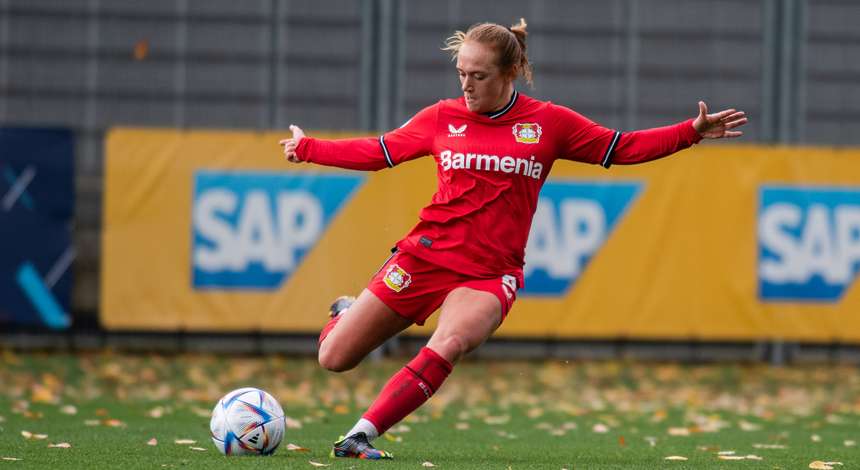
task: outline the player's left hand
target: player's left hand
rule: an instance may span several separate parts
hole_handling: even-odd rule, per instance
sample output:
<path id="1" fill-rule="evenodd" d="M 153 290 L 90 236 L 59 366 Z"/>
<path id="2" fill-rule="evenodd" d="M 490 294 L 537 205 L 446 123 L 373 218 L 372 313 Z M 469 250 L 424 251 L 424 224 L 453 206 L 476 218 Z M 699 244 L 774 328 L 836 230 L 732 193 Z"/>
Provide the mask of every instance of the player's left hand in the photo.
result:
<path id="1" fill-rule="evenodd" d="M 716 139 L 721 138 L 734 138 L 743 135 L 742 131 L 731 130 L 747 123 L 747 118 L 744 112 L 733 109 L 728 109 L 712 114 L 708 114 L 708 109 L 705 102 L 699 100 L 699 114 L 695 119 L 692 124 L 695 130 L 704 138 Z"/>

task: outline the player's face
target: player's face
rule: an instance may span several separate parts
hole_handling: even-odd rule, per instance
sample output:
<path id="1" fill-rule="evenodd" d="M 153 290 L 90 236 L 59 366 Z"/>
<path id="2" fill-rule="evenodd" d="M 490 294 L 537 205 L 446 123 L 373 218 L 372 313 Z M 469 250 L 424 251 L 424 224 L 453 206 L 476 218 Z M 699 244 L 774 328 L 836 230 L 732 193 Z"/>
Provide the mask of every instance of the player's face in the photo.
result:
<path id="1" fill-rule="evenodd" d="M 509 102 L 512 91 L 513 78 L 499 69 L 496 51 L 489 46 L 477 42 L 467 41 L 462 44 L 458 52 L 456 67 L 467 107 L 471 111 L 477 113 L 488 113 L 502 108 Z"/>

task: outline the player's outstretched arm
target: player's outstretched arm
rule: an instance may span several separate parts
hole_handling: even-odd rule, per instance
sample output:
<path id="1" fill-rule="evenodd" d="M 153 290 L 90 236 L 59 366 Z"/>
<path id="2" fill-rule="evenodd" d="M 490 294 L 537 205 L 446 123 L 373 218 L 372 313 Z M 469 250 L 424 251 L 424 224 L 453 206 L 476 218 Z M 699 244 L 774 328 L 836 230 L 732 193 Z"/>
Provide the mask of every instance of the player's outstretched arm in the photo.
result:
<path id="1" fill-rule="evenodd" d="M 743 111 L 738 111 L 732 108 L 709 114 L 707 105 L 700 100 L 698 117 L 672 125 L 624 133 L 614 132 L 619 137 L 613 137 L 613 131 L 598 126 L 594 127 L 596 133 L 600 133 L 603 141 L 609 141 L 603 144 L 610 149 L 602 153 L 603 157 L 600 163 L 607 167 L 611 164 L 638 164 L 664 157 L 689 147 L 703 139 L 736 138 L 744 134 L 736 128 L 747 123 L 748 119 Z"/>
<path id="2" fill-rule="evenodd" d="M 354 170 L 371 171 L 379 170 L 394 165 L 389 165 L 381 146 L 381 140 L 376 138 L 358 138 L 327 140 L 308 137 L 300 127 L 291 124 L 289 128 L 293 137 L 280 140 L 279 143 L 283 148 L 284 157 L 291 162 L 308 162 L 322 165 Z"/>
<path id="3" fill-rule="evenodd" d="M 305 136 L 303 130 L 297 126 L 291 124 L 289 128 L 293 134 L 292 138 L 284 139 L 278 142 L 280 145 L 284 147 L 283 151 L 286 159 L 291 162 L 297 163 L 301 162 L 296 153 L 296 149 L 299 143 Z"/>
<path id="4" fill-rule="evenodd" d="M 747 123 L 747 118 L 744 112 L 733 109 L 728 109 L 712 114 L 708 114 L 708 109 L 705 101 L 698 101 L 699 113 L 692 123 L 695 130 L 704 138 L 716 139 L 723 138 L 735 138 L 744 135 L 742 131 L 732 130 Z"/>

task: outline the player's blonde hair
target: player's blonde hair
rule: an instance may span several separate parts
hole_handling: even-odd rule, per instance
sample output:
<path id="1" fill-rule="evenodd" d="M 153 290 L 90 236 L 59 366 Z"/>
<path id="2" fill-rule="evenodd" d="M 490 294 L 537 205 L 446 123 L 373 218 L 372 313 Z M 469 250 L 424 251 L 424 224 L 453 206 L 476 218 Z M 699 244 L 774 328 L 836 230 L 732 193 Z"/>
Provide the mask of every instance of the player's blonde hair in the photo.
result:
<path id="1" fill-rule="evenodd" d="M 446 40 L 443 50 L 451 52 L 455 61 L 462 45 L 468 41 L 473 41 L 491 46 L 498 51 L 498 64 L 502 71 L 508 73 L 513 73 L 515 68 L 518 68 L 516 77 L 521 74 L 529 85 L 533 86 L 533 71 L 526 52 L 527 22 L 521 17 L 519 23 L 508 28 L 494 23 L 481 23 L 473 25 L 465 32 L 459 30 Z"/>

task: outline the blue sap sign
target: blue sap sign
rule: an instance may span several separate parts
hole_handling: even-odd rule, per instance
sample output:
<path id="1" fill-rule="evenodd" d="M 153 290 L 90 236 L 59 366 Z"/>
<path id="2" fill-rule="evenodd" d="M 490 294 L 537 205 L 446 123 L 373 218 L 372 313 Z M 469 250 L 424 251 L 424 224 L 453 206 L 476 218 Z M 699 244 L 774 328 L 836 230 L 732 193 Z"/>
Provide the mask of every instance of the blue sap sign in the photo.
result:
<path id="1" fill-rule="evenodd" d="M 637 183 L 583 182 L 566 182 L 552 181 L 545 184 L 541 192 L 526 249 L 525 287 L 520 293 L 524 295 L 563 295 L 581 274 L 594 253 L 603 245 L 620 217 L 641 189 L 641 185 Z"/>
<path id="2" fill-rule="evenodd" d="M 300 173 L 271 173 L 220 171 L 200 171 L 195 176 L 193 211 L 193 244 L 192 248 L 193 284 L 195 288 L 229 288 L 274 289 L 281 285 L 297 267 L 305 255 L 317 242 L 334 215 L 364 179 L 360 176 Z"/>
<path id="3" fill-rule="evenodd" d="M 759 293 L 763 301 L 813 301 L 836 302 L 856 276 L 860 262 L 860 189 L 809 188 L 766 186 L 761 189 L 758 219 Z"/>

